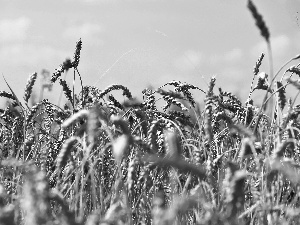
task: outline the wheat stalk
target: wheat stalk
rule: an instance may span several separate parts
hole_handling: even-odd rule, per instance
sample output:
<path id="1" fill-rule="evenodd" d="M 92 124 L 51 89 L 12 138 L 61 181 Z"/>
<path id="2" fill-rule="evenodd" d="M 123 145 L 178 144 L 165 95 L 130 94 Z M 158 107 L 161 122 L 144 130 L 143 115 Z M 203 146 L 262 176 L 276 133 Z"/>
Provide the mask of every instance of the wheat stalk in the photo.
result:
<path id="1" fill-rule="evenodd" d="M 212 102 L 213 94 L 213 89 L 215 85 L 215 81 L 216 81 L 215 77 L 212 77 L 209 84 L 207 94 L 206 92 L 205 105 L 205 131 L 208 142 L 209 144 L 213 139 L 213 135 L 211 123 L 212 119 L 212 114 L 213 100 Z"/>
<path id="2" fill-rule="evenodd" d="M 227 206 L 228 214 L 228 218 L 230 221 L 234 221 L 237 217 L 239 211 L 243 209 L 245 200 L 244 184 L 246 179 L 246 175 L 245 171 L 240 170 L 236 171 L 235 171 L 233 175 L 229 184 L 230 186 L 229 185 L 230 190 L 228 195 L 227 198 L 228 205 Z"/>
<path id="3" fill-rule="evenodd" d="M 80 38 L 79 40 L 76 44 L 76 48 L 73 59 L 73 63 L 72 63 L 74 68 L 77 68 L 80 60 L 80 55 L 82 47 L 82 42 Z"/>
<path id="4" fill-rule="evenodd" d="M 87 118 L 89 114 L 89 111 L 84 109 L 82 110 L 81 110 L 74 114 L 65 121 L 64 122 L 62 125 L 62 128 L 65 129 L 66 129 L 78 120 Z"/>
<path id="5" fill-rule="evenodd" d="M 12 100 L 16 100 L 14 95 L 10 93 L 4 91 L 0 91 L 0 97 L 5 97 Z"/>
<path id="6" fill-rule="evenodd" d="M 57 162 L 56 165 L 58 171 L 59 171 L 66 165 L 68 157 L 70 156 L 71 152 L 79 141 L 77 137 L 70 137 L 70 138 L 66 140 L 61 149 L 57 157 L 56 162 Z"/>
<path id="7" fill-rule="evenodd" d="M 265 39 L 268 43 L 269 42 L 270 34 L 268 29 L 264 21 L 262 16 L 260 15 L 255 6 L 251 0 L 248 0 L 248 5 L 247 5 L 252 15 L 255 20 L 256 24 L 259 29 L 261 34 Z"/>
<path id="8" fill-rule="evenodd" d="M 27 103 L 31 95 L 33 86 L 35 82 L 37 77 L 37 73 L 36 72 L 31 75 L 30 76 L 27 81 L 27 83 L 25 89 L 24 97 L 23 97 L 26 103 Z"/>
<path id="9" fill-rule="evenodd" d="M 72 96 L 72 92 L 68 85 L 67 84 L 65 80 L 60 79 L 60 80 L 59 82 L 62 87 L 63 87 L 63 91 L 66 97 L 71 103 L 73 106 L 73 102 L 74 100 Z"/>

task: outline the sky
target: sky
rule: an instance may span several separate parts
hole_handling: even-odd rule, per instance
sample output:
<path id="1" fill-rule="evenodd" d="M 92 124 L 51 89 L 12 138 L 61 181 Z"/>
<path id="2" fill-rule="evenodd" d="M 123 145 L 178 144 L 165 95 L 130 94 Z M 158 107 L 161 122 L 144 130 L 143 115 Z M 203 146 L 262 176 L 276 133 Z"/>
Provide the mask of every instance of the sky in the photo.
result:
<path id="1" fill-rule="evenodd" d="M 243 102 L 247 99 L 255 63 L 262 52 L 266 53 L 261 70 L 269 73 L 268 57 L 266 44 L 260 34 L 248 9 L 246 0 L 58 0 L 47 1 L 35 0 L 1 0 L 0 16 L 0 90 L 10 91 L 4 81 L 2 75 L 20 99 L 23 98 L 26 81 L 32 73 L 37 72 L 38 77 L 34 90 L 34 98 L 38 99 L 42 79 L 41 72 L 45 68 L 52 74 L 66 58 L 73 58 L 76 43 L 81 37 L 83 44 L 80 64 L 78 68 L 83 80 L 83 84 L 95 86 L 102 90 L 112 84 L 121 84 L 129 88 L 133 95 L 140 98 L 143 89 L 151 86 L 157 88 L 170 81 L 177 80 L 193 84 L 205 90 L 211 77 L 216 76 L 216 88 L 220 87 L 239 96 Z M 300 53 L 300 13 L 300 0 L 252 0 L 262 15 L 270 31 L 275 71 L 286 61 Z M 57 82 L 51 92 L 45 90 L 44 97 L 57 104 L 61 89 Z M 205 96 L 196 90 L 193 94 L 197 101 L 203 101 Z M 72 72 L 65 75 L 69 85 L 72 86 Z M 76 78 L 76 94 L 80 91 L 78 78 Z"/>

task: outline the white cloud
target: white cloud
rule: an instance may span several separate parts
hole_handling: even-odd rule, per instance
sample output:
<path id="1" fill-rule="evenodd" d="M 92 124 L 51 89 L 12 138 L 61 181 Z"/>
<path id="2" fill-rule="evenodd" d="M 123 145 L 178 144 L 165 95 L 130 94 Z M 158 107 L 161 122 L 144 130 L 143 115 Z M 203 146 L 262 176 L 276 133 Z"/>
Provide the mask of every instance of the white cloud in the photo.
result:
<path id="1" fill-rule="evenodd" d="M 25 17 L 23 17 L 16 19 L 12 20 L 6 19 L 0 21 L 0 41 L 6 42 L 21 41 L 25 39 L 27 35 L 28 30 L 31 22 L 30 19 L 29 19 Z"/>
<path id="2" fill-rule="evenodd" d="M 270 42 L 271 40 L 272 53 L 274 57 L 280 57 L 285 56 L 285 55 L 289 49 L 291 42 L 290 38 L 288 36 L 284 35 L 280 35 L 278 36 L 272 38 L 272 36 Z M 262 52 L 265 53 L 267 53 L 267 45 L 265 41 L 262 41 L 256 45 L 252 48 L 251 52 L 254 57 L 258 57 Z"/>
<path id="3" fill-rule="evenodd" d="M 228 63 L 234 63 L 239 62 L 242 58 L 244 53 L 243 53 L 242 49 L 238 48 L 234 48 L 224 53 L 221 53 L 213 54 L 207 57 L 207 63 L 213 65 L 219 63 L 219 64 Z"/>
<path id="4" fill-rule="evenodd" d="M 49 46 L 21 45 L 23 44 L 11 44 L 0 48 L 0 60 L 1 64 L 9 66 L 46 66 L 45 64 L 51 65 L 51 63 L 57 62 L 58 59 L 63 60 L 68 57 L 69 53 L 65 51 L 58 49 L 53 48 Z"/>
<path id="5" fill-rule="evenodd" d="M 176 68 L 177 68 L 183 71 L 189 71 L 194 70 L 199 66 L 201 65 L 204 60 L 204 56 L 203 53 L 194 51 L 192 50 L 188 50 L 180 57 L 176 59 L 174 63 Z"/>
<path id="6" fill-rule="evenodd" d="M 182 71 L 187 72 L 197 69 L 195 70 L 199 69 L 198 67 L 204 64 L 207 65 L 213 65 L 218 64 L 231 63 L 231 64 L 239 62 L 242 58 L 244 54 L 241 48 L 235 48 L 234 49 L 227 51 L 229 52 L 215 54 L 207 55 L 204 54 L 204 53 L 191 50 L 186 51 L 183 55 L 175 60 L 174 64 L 176 68 L 181 70 Z"/>
<path id="7" fill-rule="evenodd" d="M 103 41 L 100 36 L 103 31 L 103 27 L 97 24 L 89 23 L 85 23 L 80 25 L 75 25 L 70 27 L 66 29 L 63 35 L 64 38 L 78 40 L 76 39 L 81 38 L 84 43 L 87 43 L 91 45 L 98 45 L 98 46 L 103 44 Z"/>
<path id="8" fill-rule="evenodd" d="M 237 48 L 233 49 L 225 53 L 224 58 L 227 62 L 236 62 L 242 59 L 243 53 L 241 49 Z"/>

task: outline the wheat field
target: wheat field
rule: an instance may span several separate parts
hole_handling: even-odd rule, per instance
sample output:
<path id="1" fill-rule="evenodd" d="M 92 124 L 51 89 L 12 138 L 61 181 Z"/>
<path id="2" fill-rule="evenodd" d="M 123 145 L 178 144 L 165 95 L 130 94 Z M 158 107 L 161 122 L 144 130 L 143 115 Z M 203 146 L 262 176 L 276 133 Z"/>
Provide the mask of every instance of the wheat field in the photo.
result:
<path id="1" fill-rule="evenodd" d="M 0 167 L 0 225 L 27 225 L 99 225 L 151 224 L 158 225 L 185 224 L 213 225 L 222 224 L 300 224 L 300 143 L 300 123 L 298 117 L 300 113 L 300 105 L 296 105 L 300 89 L 298 77 L 300 73 L 299 64 L 292 65 L 300 59 L 300 55 L 291 58 L 275 73 L 272 68 L 268 71 L 259 71 L 266 58 L 263 52 L 254 63 L 253 76 L 247 101 L 243 103 L 232 93 L 216 87 L 216 78 L 212 76 L 205 91 L 192 84 L 173 80 L 156 89 L 145 88 L 141 96 L 134 97 L 128 88 L 122 85 L 114 84 L 102 90 L 93 86 L 84 86 L 79 69 L 81 51 L 83 44 L 80 39 L 76 44 L 74 57 L 63 62 L 52 75 L 49 87 L 54 84 L 60 85 L 67 100 L 62 108 L 44 98 L 30 107 L 29 101 L 38 73 L 33 73 L 28 79 L 22 99 L 17 96 L 8 84 L 10 92 L 0 91 L 0 97 L 7 98 L 8 106 L 0 111 Z M 272 65 L 270 34 L 262 16 L 253 3 L 249 0 L 248 7 L 262 36 L 268 44 L 270 68 Z M 72 87 L 61 76 L 68 71 L 74 75 Z M 203 111 L 195 100 L 192 91 L 203 96 Z M 261 102 L 253 102 L 252 94 L 258 91 L 264 93 Z M 289 99 L 286 95 L 286 88 L 293 89 L 295 95 Z M 74 85 L 75 81 L 80 83 L 81 91 L 75 94 Z M 121 93 L 123 97 L 117 98 L 115 93 Z"/>

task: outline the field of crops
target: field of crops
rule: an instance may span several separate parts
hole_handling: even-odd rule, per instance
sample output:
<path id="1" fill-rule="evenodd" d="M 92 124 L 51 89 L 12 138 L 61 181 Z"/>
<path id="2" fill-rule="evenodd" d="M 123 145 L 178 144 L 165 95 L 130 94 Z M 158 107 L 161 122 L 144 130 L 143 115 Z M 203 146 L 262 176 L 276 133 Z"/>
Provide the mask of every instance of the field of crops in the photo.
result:
<path id="1" fill-rule="evenodd" d="M 254 63 L 253 76 L 247 101 L 243 103 L 233 94 L 215 86 L 216 79 L 212 76 L 206 91 L 185 82 L 171 81 L 156 89 L 147 88 L 136 98 L 124 85 L 114 84 L 102 90 L 92 86 L 84 86 L 79 69 L 80 54 L 83 43 L 80 39 L 77 43 L 73 59 L 66 59 L 52 75 L 49 87 L 56 82 L 60 85 L 67 100 L 63 107 L 44 99 L 31 106 L 29 102 L 38 73 L 34 73 L 28 78 L 23 98 L 18 98 L 7 82 L 10 92 L 0 91 L 0 97 L 7 98 L 7 107 L 0 110 L 0 225 L 47 225 L 146 224 L 162 225 L 181 224 L 240 224 L 300 224 L 300 143 L 300 123 L 298 118 L 300 107 L 297 103 L 300 87 L 299 55 L 289 60 L 277 71 L 273 72 L 269 29 L 253 3 L 249 0 L 248 7 L 269 50 L 268 58 L 262 53 Z M 202 111 L 192 93 L 204 95 Z M 72 74 L 74 81 L 71 87 L 62 77 L 67 72 Z M 264 93 L 260 102 L 252 102 L 252 92 Z M 270 71 L 260 71 L 261 65 L 269 59 Z M 295 94 L 291 99 L 286 97 L 286 88 L 292 89 Z M 74 85 L 76 81 L 80 83 L 81 91 L 75 94 Z M 122 93 L 123 97 L 116 97 L 116 93 Z"/>

